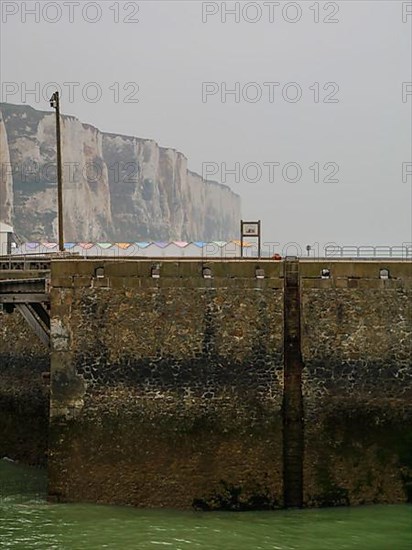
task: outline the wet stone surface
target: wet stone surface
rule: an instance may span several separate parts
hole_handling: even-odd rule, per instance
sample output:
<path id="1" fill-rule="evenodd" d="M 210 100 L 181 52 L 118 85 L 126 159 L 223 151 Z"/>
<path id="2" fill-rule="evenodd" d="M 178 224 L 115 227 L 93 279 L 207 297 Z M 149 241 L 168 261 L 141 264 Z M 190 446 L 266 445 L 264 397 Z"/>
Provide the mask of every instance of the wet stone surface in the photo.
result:
<path id="1" fill-rule="evenodd" d="M 6 456 L 12 459 L 31 464 L 45 464 L 47 456 L 49 408 L 49 387 L 41 374 L 49 372 L 50 367 L 49 350 L 44 347 L 26 324 L 20 314 L 16 312 L 9 314 L 0 311 L 0 438 L 0 457 Z"/>
<path id="2" fill-rule="evenodd" d="M 227 487 L 237 487 L 240 492 L 235 505 L 248 507 L 263 500 L 275 508 L 282 500 L 281 408 L 283 377 L 283 292 L 270 288 L 262 290 L 231 288 L 112 289 L 110 293 L 95 289 L 73 289 L 62 319 L 70 334 L 67 344 L 69 378 L 60 375 L 54 378 L 54 391 L 59 393 L 59 384 L 75 379 L 84 382 L 84 395 L 67 393 L 58 404 L 55 428 L 60 442 L 53 447 L 51 469 L 52 491 L 57 498 L 72 500 L 81 499 L 111 502 L 115 499 L 141 506 L 169 506 L 187 508 L 198 502 L 213 509 L 229 499 L 227 495 L 220 500 L 216 495 L 227 493 Z M 121 468 L 115 480 L 107 478 L 115 457 Z M 87 484 L 83 477 L 87 471 Z"/>
<path id="3" fill-rule="evenodd" d="M 412 447 L 412 314 L 411 306 L 412 294 L 410 290 L 332 289 L 327 290 L 311 289 L 303 292 L 303 330 L 302 347 L 304 363 L 303 378 L 303 390 L 305 413 L 305 487 L 307 503 L 317 505 L 356 504 L 372 502 L 401 502 L 412 499 L 412 454 L 406 450 Z"/>
<path id="4" fill-rule="evenodd" d="M 141 262 L 105 266 L 105 288 L 98 288 L 92 280 L 93 266 L 81 261 L 71 270 L 79 275 L 64 278 L 67 265 L 62 262 L 57 286 L 52 291 L 52 314 L 58 328 L 58 345 L 52 353 L 50 494 L 57 500 L 127 503 L 139 506 L 217 509 L 275 508 L 283 505 L 283 367 L 284 309 L 283 282 L 279 275 L 257 282 L 249 264 L 214 263 L 214 281 L 201 281 L 197 263 L 164 263 L 158 282 L 142 274 L 146 268 Z M 404 502 L 412 499 L 411 315 L 411 285 L 404 265 L 391 265 L 391 281 L 379 281 L 379 267 L 371 263 L 329 265 L 332 275 L 330 281 L 317 279 L 318 264 L 303 266 L 310 275 L 301 281 L 301 333 L 304 440 L 303 465 L 304 505 L 327 506 L 381 502 Z M 349 275 L 356 275 L 357 286 L 352 285 Z M 162 276 L 168 269 L 175 275 Z"/>

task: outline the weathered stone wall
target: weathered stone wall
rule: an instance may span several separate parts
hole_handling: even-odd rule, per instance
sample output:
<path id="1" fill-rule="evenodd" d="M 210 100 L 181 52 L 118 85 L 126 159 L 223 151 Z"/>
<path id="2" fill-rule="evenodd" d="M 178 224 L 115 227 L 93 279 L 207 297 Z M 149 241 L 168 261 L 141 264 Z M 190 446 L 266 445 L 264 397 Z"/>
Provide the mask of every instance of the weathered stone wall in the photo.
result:
<path id="1" fill-rule="evenodd" d="M 150 277 L 152 262 L 61 262 L 52 265 L 52 417 L 51 422 L 50 495 L 58 499 L 126 503 L 142 506 L 153 506 L 244 509 L 276 507 L 282 503 L 282 425 L 281 414 L 283 371 L 283 297 L 280 264 L 266 262 L 266 280 L 256 279 L 254 263 L 224 262 L 211 263 L 213 279 L 202 278 L 202 262 L 165 262 L 160 266 L 160 279 Z M 104 265 L 104 277 L 95 278 L 95 268 Z"/>
<path id="2" fill-rule="evenodd" d="M 49 358 L 49 350 L 43 346 L 28 326 L 20 314 L 16 312 L 10 314 L 0 311 L 0 458 L 4 456 L 30 464 L 42 465 L 46 462 L 48 441 L 49 405 L 49 388 L 45 384 L 42 376 L 42 372 L 49 372 L 50 365 Z"/>
<path id="3" fill-rule="evenodd" d="M 336 262 L 331 264 L 301 263 L 301 288 L 303 379 L 303 403 L 305 412 L 304 499 L 308 505 L 358 504 L 380 502 L 402 502 L 407 497 L 412 501 L 412 292 L 411 263 L 379 262 L 360 263 Z M 380 280 L 379 273 L 381 268 L 389 268 L 389 280 Z M 328 280 L 319 277 L 321 268 L 329 268 L 331 276 Z"/>
<path id="4" fill-rule="evenodd" d="M 411 264 L 406 262 L 302 262 L 289 274 L 291 287 L 284 302 L 284 262 L 210 261 L 213 279 L 203 278 L 201 261 L 161 262 L 159 279 L 151 277 L 152 261 L 58 261 L 52 265 L 52 365 L 50 493 L 52 499 L 123 503 L 145 506 L 187 507 L 240 509 L 276 507 L 289 500 L 298 502 L 303 484 L 303 504 L 318 506 L 411 500 L 412 459 L 411 450 L 412 391 L 411 342 Z M 379 279 L 379 268 L 389 267 L 390 279 Z M 283 456 L 294 459 L 293 469 L 283 467 Z M 256 266 L 265 270 L 265 279 L 256 279 Z M 321 279 L 321 268 L 330 268 L 330 279 Z M 284 488 L 284 481 L 297 487 Z M 293 347 L 284 355 L 284 345 Z"/>

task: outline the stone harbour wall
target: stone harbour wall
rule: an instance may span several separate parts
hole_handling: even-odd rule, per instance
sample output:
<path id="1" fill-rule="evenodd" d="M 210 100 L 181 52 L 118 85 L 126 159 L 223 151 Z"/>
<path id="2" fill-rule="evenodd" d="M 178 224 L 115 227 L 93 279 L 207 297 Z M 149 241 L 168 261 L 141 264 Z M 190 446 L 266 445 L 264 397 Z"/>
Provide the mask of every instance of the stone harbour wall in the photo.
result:
<path id="1" fill-rule="evenodd" d="M 412 501 L 412 305 L 411 264 L 390 262 L 381 266 L 375 262 L 351 265 L 338 263 L 321 265 L 331 271 L 331 279 L 319 279 L 319 272 L 313 264 L 301 263 L 302 357 L 304 364 L 302 390 L 305 415 L 304 482 L 304 501 L 309 505 L 361 504 Z M 390 279 L 379 280 L 380 268 L 388 268 Z"/>
<path id="2" fill-rule="evenodd" d="M 265 264 L 266 280 L 256 279 L 254 263 L 212 263 L 213 280 L 202 278 L 202 262 L 165 262 L 160 267 L 160 279 L 151 277 L 152 262 L 63 262 L 52 265 L 52 318 L 53 346 L 52 357 L 51 446 L 49 470 L 51 497 L 59 500 L 127 503 L 139 506 L 245 510 L 280 506 L 282 501 L 282 424 L 281 415 L 283 372 L 283 298 L 280 264 Z M 104 272 L 100 278 L 95 277 L 95 270 L 103 265 Z"/>
<path id="3" fill-rule="evenodd" d="M 108 260 L 57 260 L 52 263 L 51 318 L 52 326 L 49 491 L 52 500 L 124 503 L 138 506 L 236 510 L 271 509 L 287 505 L 323 506 L 412 500 L 411 422 L 412 418 L 411 313 L 412 273 L 408 262 L 319 262 L 304 260 L 295 263 L 251 260 L 202 261 Z M 380 278 L 380 269 L 389 268 L 389 279 Z M 330 269 L 329 278 L 321 278 L 321 269 Z"/>
<path id="4" fill-rule="evenodd" d="M 38 465 L 44 465 L 47 459 L 49 412 L 49 389 L 47 381 L 41 374 L 49 373 L 50 365 L 49 350 L 39 341 L 18 312 L 8 313 L 0 310 L 0 458 L 6 457 L 29 464 Z"/>

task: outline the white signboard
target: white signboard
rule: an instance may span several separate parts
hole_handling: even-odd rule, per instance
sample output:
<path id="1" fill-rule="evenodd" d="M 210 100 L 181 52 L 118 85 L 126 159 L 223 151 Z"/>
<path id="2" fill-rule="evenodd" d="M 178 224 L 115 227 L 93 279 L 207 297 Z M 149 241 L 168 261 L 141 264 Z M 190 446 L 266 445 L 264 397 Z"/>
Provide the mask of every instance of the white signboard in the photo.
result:
<path id="1" fill-rule="evenodd" d="M 259 235 L 259 224 L 256 222 L 245 222 L 242 227 L 243 231 L 242 230 L 243 236 L 247 236 L 258 237 Z"/>

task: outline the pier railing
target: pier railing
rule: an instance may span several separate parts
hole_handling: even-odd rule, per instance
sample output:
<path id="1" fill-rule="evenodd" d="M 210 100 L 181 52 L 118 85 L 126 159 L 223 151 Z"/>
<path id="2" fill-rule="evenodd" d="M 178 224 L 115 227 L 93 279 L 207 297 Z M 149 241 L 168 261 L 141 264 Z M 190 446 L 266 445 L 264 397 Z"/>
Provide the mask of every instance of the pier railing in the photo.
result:
<path id="1" fill-rule="evenodd" d="M 326 258 L 330 258 L 337 259 L 341 258 L 350 259 L 354 258 L 367 259 L 384 259 L 391 258 L 399 260 L 412 260 L 412 242 L 401 246 L 347 246 L 329 245 L 324 248 Z"/>
<path id="2" fill-rule="evenodd" d="M 0 256 L 0 270 L 6 270 L 10 271 L 14 270 L 21 271 L 50 271 L 50 263 L 51 259 L 46 256 L 37 257 L 29 254 L 30 255 L 14 256 L 13 255 L 7 256 Z"/>
<path id="3" fill-rule="evenodd" d="M 242 258 L 232 250 L 226 251 L 222 249 L 215 250 L 211 247 L 205 247 L 199 255 L 191 254 L 157 254 L 153 252 L 149 255 L 136 250 L 118 251 L 112 254 L 107 251 L 85 250 L 81 253 L 77 251 L 67 251 L 63 253 L 49 252 L 39 254 L 31 253 L 0 256 L 0 270 L 37 271 L 50 271 L 51 260 L 62 259 L 109 259 L 122 261 L 129 260 L 139 260 L 158 259 L 164 261 L 192 261 L 196 260 L 219 261 L 257 261 L 257 251 L 252 250 Z M 412 261 L 412 242 L 397 246 L 342 246 L 334 244 L 314 248 L 309 250 L 308 254 L 304 254 L 303 250 L 294 243 L 293 247 L 287 245 L 275 259 L 272 254 L 262 253 L 261 260 L 282 259 L 291 255 L 304 261 L 339 260 L 379 260 L 390 259 L 398 261 Z"/>

